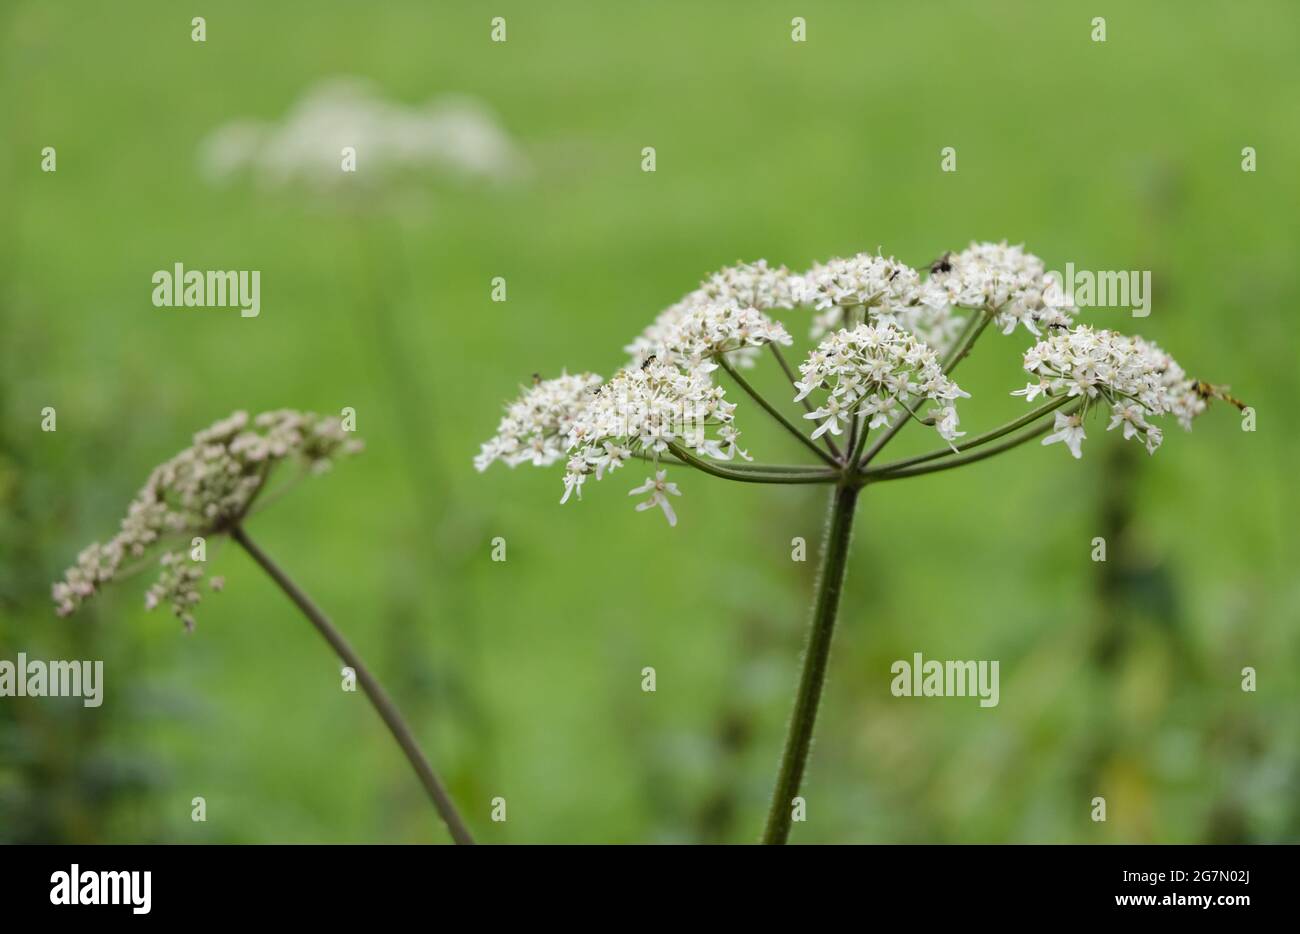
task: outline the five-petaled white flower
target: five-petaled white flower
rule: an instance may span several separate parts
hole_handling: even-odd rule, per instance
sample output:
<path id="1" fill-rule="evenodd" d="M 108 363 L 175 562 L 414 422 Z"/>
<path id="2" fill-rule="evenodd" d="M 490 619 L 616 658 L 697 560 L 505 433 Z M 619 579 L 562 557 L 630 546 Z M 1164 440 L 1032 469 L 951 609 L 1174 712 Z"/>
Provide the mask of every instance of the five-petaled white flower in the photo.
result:
<path id="1" fill-rule="evenodd" d="M 644 484 L 629 491 L 629 495 L 635 496 L 645 493 L 651 494 L 649 499 L 636 505 L 637 512 L 648 510 L 657 506 L 661 508 L 670 526 L 676 526 L 676 515 L 665 493 L 680 497 L 680 491 L 675 483 L 666 481 L 666 470 L 657 470 L 654 479 L 647 478 Z"/>
<path id="2" fill-rule="evenodd" d="M 1082 457 L 1081 445 L 1086 436 L 1082 423 L 1082 416 L 1079 412 L 1069 414 L 1059 412 L 1055 413 L 1055 431 L 1043 438 L 1042 444 L 1047 445 L 1057 442 L 1064 442 L 1070 452 L 1076 459 Z"/>

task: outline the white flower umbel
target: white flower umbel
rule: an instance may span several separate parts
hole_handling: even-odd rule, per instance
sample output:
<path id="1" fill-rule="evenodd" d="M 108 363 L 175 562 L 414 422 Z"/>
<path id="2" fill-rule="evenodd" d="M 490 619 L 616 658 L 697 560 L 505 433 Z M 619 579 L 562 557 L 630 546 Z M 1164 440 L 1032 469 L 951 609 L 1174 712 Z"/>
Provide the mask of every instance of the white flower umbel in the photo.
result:
<path id="1" fill-rule="evenodd" d="M 753 263 L 742 263 L 719 270 L 705 279 L 697 292 L 706 301 L 762 310 L 790 309 L 796 306 L 802 280 L 783 266 L 771 268 L 763 258 Z"/>
<path id="2" fill-rule="evenodd" d="M 1014 393 L 1032 401 L 1040 396 L 1079 398 L 1084 402 L 1075 413 L 1056 413 L 1055 431 L 1043 439 L 1043 445 L 1063 441 L 1074 457 L 1082 457 L 1081 444 L 1085 437 L 1083 420 L 1091 406 L 1099 401 L 1110 406 L 1111 419 L 1107 430 L 1121 427 L 1124 439 L 1138 438 L 1152 454 L 1162 442 L 1163 432 L 1148 419 L 1173 413 L 1184 427 L 1190 430 L 1192 418 L 1205 408 L 1205 401 L 1194 392 L 1194 384 L 1174 360 L 1151 342 L 1110 331 L 1081 327 L 1071 330 L 1059 330 L 1029 349 L 1024 356 L 1024 369 L 1037 379 Z"/>
<path id="3" fill-rule="evenodd" d="M 913 412 L 925 399 L 939 404 L 933 413 L 936 431 L 948 442 L 960 437 L 954 399 L 969 396 L 943 373 L 934 350 L 894 324 L 862 324 L 851 330 L 841 330 L 826 338 L 799 367 L 802 379 L 797 382 L 796 402 L 821 389 L 828 391 L 821 405 L 803 417 L 822 422 L 813 433 L 814 439 L 829 431 L 833 435 L 841 434 L 841 426 L 859 415 L 867 419 L 867 429 L 891 425 L 905 407 Z"/>
<path id="4" fill-rule="evenodd" d="M 954 306 L 942 292 L 932 291 L 915 269 L 890 257 L 863 253 L 847 259 L 839 258 L 817 264 L 805 274 L 797 294 L 801 302 L 812 306 L 816 311 L 810 333 L 812 339 L 819 339 L 832 331 L 852 324 L 852 312 L 861 311 L 862 323 L 893 324 L 911 333 L 940 353 L 946 352 L 961 332 L 965 319 L 954 313 Z"/>
<path id="5" fill-rule="evenodd" d="M 1004 241 L 1000 243 L 973 243 L 963 252 L 946 254 L 932 266 L 927 285 L 931 301 L 941 299 L 954 306 L 984 310 L 991 314 L 1004 334 L 1011 334 L 1019 324 L 1038 337 L 1046 327 L 1069 327 L 1073 322 L 1074 308 L 1066 302 L 1059 286 L 1050 279 L 1041 260 L 1019 246 L 1010 246 Z"/>
<path id="6" fill-rule="evenodd" d="M 816 310 L 873 308 L 887 312 L 919 301 L 921 293 L 920 277 L 916 270 L 890 257 L 867 253 L 860 253 L 850 258 L 834 258 L 824 263 L 817 263 L 803 276 L 800 294 L 801 303 L 812 305 Z"/>
<path id="7" fill-rule="evenodd" d="M 601 376 L 590 373 L 571 375 L 566 373 L 555 379 L 537 381 L 516 400 L 508 405 L 495 436 L 482 444 L 480 453 L 474 459 L 474 465 L 481 473 L 498 459 L 511 467 L 524 463 L 543 467 L 552 465 L 564 456 L 568 435 L 579 413 L 590 401 L 602 382 Z"/>
<path id="8" fill-rule="evenodd" d="M 726 352 L 737 365 L 751 367 L 759 348 L 767 343 L 790 344 L 793 340 L 780 323 L 763 314 L 765 310 L 794 307 L 798 281 L 785 267 L 774 269 L 760 260 L 752 264 L 744 263 L 717 271 L 702 282 L 701 286 L 664 311 L 624 350 L 631 355 L 630 366 L 639 366 L 652 356 L 687 367 L 696 366 Z"/>
<path id="9" fill-rule="evenodd" d="M 142 558 L 153 548 L 175 538 L 176 544 L 162 553 L 160 578 L 145 596 L 147 609 L 166 602 L 189 629 L 194 625 L 192 609 L 200 600 L 201 569 L 190 557 L 191 539 L 225 534 L 246 515 L 278 464 L 295 460 L 310 473 L 322 471 L 341 456 L 359 451 L 362 444 L 343 431 L 339 418 L 279 409 L 253 418 L 240 411 L 194 435 L 193 445 L 154 469 L 147 482 L 129 506 L 119 532 L 106 543 L 94 543 L 81 552 L 76 563 L 51 590 L 59 615 L 68 615 L 103 586 L 123 574 L 128 560 Z"/>
<path id="10" fill-rule="evenodd" d="M 723 354 L 735 354 L 739 363 L 752 366 L 757 349 L 770 342 L 789 346 L 793 340 L 783 326 L 755 308 L 706 301 L 697 305 L 680 303 L 664 313 L 626 349 L 632 354 L 631 366 L 638 367 L 653 358 L 688 369 L 702 369 L 707 372 L 717 367 L 715 359 Z"/>
<path id="11" fill-rule="evenodd" d="M 699 368 L 687 370 L 654 359 L 643 366 L 622 370 L 596 392 L 590 403 L 577 416 L 567 436 L 568 459 L 561 502 L 567 502 L 574 492 L 581 498 L 582 488 L 589 475 L 601 480 L 606 472 L 617 469 L 633 456 L 657 462 L 673 445 L 719 461 L 749 455 L 737 447 L 738 432 L 733 425 L 734 404 L 725 400 L 725 390 L 714 384 L 705 371 Z M 666 508 L 665 512 L 673 522 L 675 518 Z"/>

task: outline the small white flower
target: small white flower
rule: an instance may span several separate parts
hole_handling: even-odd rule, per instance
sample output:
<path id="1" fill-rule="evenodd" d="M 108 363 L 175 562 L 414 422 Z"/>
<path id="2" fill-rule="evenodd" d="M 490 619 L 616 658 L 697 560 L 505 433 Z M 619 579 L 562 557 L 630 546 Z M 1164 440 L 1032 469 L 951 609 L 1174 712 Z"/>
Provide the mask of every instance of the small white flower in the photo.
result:
<path id="1" fill-rule="evenodd" d="M 955 407 L 950 405 L 942 408 L 935 422 L 935 428 L 944 440 L 951 442 L 965 435 L 965 432 L 958 431 L 959 420 Z"/>
<path id="2" fill-rule="evenodd" d="M 721 426 L 718 430 L 718 440 L 706 439 L 702 449 L 708 456 L 718 460 L 731 460 L 737 457 L 750 462 L 752 458 L 747 452 L 738 446 L 737 441 L 740 433 L 730 424 Z"/>
<path id="3" fill-rule="evenodd" d="M 661 508 L 670 526 L 675 526 L 677 519 L 670 502 L 665 494 L 680 496 L 681 494 L 675 483 L 666 481 L 666 471 L 658 470 L 653 479 L 647 478 L 644 484 L 629 491 L 629 495 L 635 496 L 647 493 L 651 494 L 649 499 L 636 505 L 637 512 L 648 510 L 657 506 Z"/>
<path id="4" fill-rule="evenodd" d="M 841 420 L 847 421 L 848 415 L 842 408 L 838 397 L 831 395 L 822 406 L 804 415 L 804 419 L 824 420 L 811 434 L 811 439 L 816 440 L 828 431 L 834 436 L 838 436 L 843 432 L 839 424 Z"/>
<path id="5" fill-rule="evenodd" d="M 1032 402 L 1041 395 L 1045 395 L 1049 393 L 1051 386 L 1050 381 L 1045 379 L 1041 379 L 1037 382 L 1029 382 L 1024 389 L 1014 391 L 1010 394 L 1017 396 L 1022 396 L 1028 401 Z"/>
<path id="6" fill-rule="evenodd" d="M 567 503 L 571 495 L 575 493 L 580 500 L 582 496 L 581 488 L 591 470 L 590 461 L 580 453 L 569 458 L 564 479 L 564 492 L 560 501 L 561 504 Z"/>
<path id="7" fill-rule="evenodd" d="M 1076 459 L 1082 457 L 1081 444 L 1086 437 L 1082 423 L 1082 415 L 1078 413 L 1066 414 L 1058 412 L 1055 415 L 1055 431 L 1043 438 L 1042 445 L 1048 445 L 1059 441 L 1065 443 L 1070 452 Z"/>

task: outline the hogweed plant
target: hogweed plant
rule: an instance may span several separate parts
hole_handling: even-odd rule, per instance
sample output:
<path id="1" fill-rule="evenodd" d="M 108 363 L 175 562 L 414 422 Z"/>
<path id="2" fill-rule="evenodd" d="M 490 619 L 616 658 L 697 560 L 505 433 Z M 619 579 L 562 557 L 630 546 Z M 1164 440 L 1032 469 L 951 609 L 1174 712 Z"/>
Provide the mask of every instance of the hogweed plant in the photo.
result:
<path id="1" fill-rule="evenodd" d="M 308 619 L 355 675 L 363 690 L 398 743 L 456 842 L 473 843 L 465 824 L 393 701 L 344 637 L 319 608 L 249 536 L 244 523 L 304 478 L 327 471 L 338 459 L 361 451 L 361 443 L 349 437 L 339 418 L 279 409 L 252 418 L 240 411 L 194 435 L 192 445 L 153 470 L 146 483 L 129 506 L 118 533 L 106 542 L 88 545 L 51 591 L 59 616 L 70 615 L 105 586 L 156 563 L 162 570 L 144 599 L 147 610 L 166 603 L 190 632 L 195 626 L 194 610 L 201 598 L 208 542 L 227 536 L 242 547 Z M 213 590 L 222 590 L 223 580 L 214 576 L 208 583 Z M 272 481 L 282 467 L 290 468 L 292 475 Z"/>
<path id="2" fill-rule="evenodd" d="M 809 754 L 848 559 L 855 509 L 863 487 L 966 466 L 1039 439 L 1080 458 L 1090 417 L 1108 415 L 1105 431 L 1116 429 L 1154 454 L 1164 436 L 1156 421 L 1169 414 L 1187 430 L 1216 389 L 1191 379 L 1169 355 L 1145 339 L 1075 324 L 1076 312 L 1037 256 L 1005 243 L 975 243 L 964 251 L 946 253 L 923 273 L 891 258 L 867 253 L 818 264 L 802 275 L 758 261 L 721 270 L 663 313 L 625 348 L 630 360 L 607 382 L 591 372 L 535 381 L 506 410 L 495 436 L 482 445 L 475 467 L 565 464 L 561 503 L 582 498 L 583 488 L 634 461 L 647 462 L 645 482 L 631 489 L 639 510 L 658 510 L 674 526 L 679 489 L 668 471 L 690 469 L 742 483 L 827 485 L 831 491 L 807 645 L 763 842 L 785 843 Z M 990 325 L 1006 336 L 1024 329 L 1036 342 L 1023 354 L 1027 385 L 1011 392 L 1032 406 L 1022 417 L 972 436 L 961 430 L 958 408 L 969 397 L 952 375 Z M 796 465 L 757 463 L 741 445 L 735 404 L 717 379 L 721 375 L 799 443 L 814 462 Z M 876 459 L 895 436 L 911 422 L 939 435 L 933 451 L 881 464 Z M 785 407 L 761 395 L 743 373 L 769 356 L 791 385 Z M 793 370 L 782 350 L 794 341 L 775 311 L 802 312 L 817 347 Z"/>

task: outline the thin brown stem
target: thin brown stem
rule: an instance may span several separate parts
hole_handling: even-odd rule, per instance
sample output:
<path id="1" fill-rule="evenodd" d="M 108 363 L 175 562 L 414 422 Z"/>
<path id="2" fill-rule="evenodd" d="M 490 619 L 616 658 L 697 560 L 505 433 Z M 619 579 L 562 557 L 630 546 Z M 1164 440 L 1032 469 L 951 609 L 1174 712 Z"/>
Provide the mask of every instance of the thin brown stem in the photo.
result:
<path id="1" fill-rule="evenodd" d="M 473 844 L 474 840 L 441 782 L 422 752 L 412 732 L 388 695 L 347 641 L 315 604 L 260 547 L 251 540 L 241 526 L 237 525 L 230 530 L 231 537 L 242 546 L 302 612 L 348 667 L 354 671 L 365 693 L 403 751 L 457 844 Z"/>

